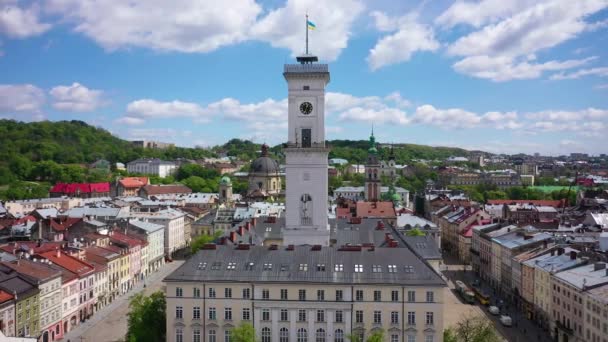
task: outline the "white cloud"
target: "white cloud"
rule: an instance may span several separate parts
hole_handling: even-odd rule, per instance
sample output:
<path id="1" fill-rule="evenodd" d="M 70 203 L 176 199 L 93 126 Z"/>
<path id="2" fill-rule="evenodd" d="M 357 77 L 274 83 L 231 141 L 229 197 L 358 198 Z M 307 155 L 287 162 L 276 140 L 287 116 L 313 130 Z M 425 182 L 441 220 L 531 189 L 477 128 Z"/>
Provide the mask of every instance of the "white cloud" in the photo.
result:
<path id="1" fill-rule="evenodd" d="M 501 0 L 484 0 L 476 2 L 470 1 L 459 1 L 455 2 L 445 11 L 435 19 L 435 23 L 446 28 L 450 28 L 459 24 L 467 24 L 476 27 L 480 27 L 485 24 L 495 22 L 499 20 L 512 15 L 538 2 L 538 0 L 511 0 L 507 1 Z"/>
<path id="2" fill-rule="evenodd" d="M 208 112 L 198 104 L 194 103 L 180 101 L 176 100 L 168 102 L 162 102 L 151 99 L 142 99 L 131 102 L 127 106 L 127 117 L 150 119 L 162 119 L 184 117 L 205 121 L 208 116 Z"/>
<path id="3" fill-rule="evenodd" d="M 74 112 L 88 112 L 96 110 L 104 104 L 102 98 L 103 92 L 99 90 L 92 90 L 79 83 L 76 82 L 69 86 L 57 86 L 51 89 L 50 94 L 54 99 L 53 107 L 59 110 Z"/>
<path id="4" fill-rule="evenodd" d="M 251 38 L 265 41 L 275 47 L 287 48 L 291 50 L 293 56 L 301 54 L 305 51 L 304 41 L 305 29 L 304 13 L 309 12 L 309 19 L 316 24 L 317 29 L 309 33 L 310 51 L 325 60 L 332 61 L 336 59 L 342 50 L 346 47 L 351 34 L 351 25 L 363 10 L 364 6 L 360 0 L 340 0 L 324 1 L 302 0 L 287 0 L 285 6 L 272 10 L 255 24 L 251 30 Z"/>
<path id="5" fill-rule="evenodd" d="M 592 108 L 589 108 L 581 110 L 575 111 L 571 111 L 549 110 L 530 113 L 527 114 L 526 117 L 531 120 L 549 121 L 550 122 L 563 121 L 572 122 L 590 120 L 608 119 L 608 110 Z"/>
<path id="6" fill-rule="evenodd" d="M 126 116 L 126 117 L 119 118 L 113 121 L 118 124 L 133 125 L 140 125 L 145 123 L 147 121 L 142 118 Z"/>
<path id="7" fill-rule="evenodd" d="M 29 84 L 12 85 L 8 84 L 0 84 L 0 115 L 5 114 L 15 115 L 17 118 L 20 113 L 33 114 L 41 114 L 41 108 L 44 104 L 46 100 L 45 95 L 43 90 L 33 85 Z"/>
<path id="8" fill-rule="evenodd" d="M 539 3 L 500 22 L 486 26 L 482 29 L 474 32 L 459 39 L 449 47 L 448 52 L 453 55 L 466 56 L 486 55 L 491 56 L 504 56 L 515 57 L 529 54 L 547 48 L 555 46 L 574 37 L 585 30 L 586 24 L 584 20 L 586 16 L 602 9 L 607 6 L 607 2 L 603 0 L 559 1 L 558 0 Z"/>
<path id="9" fill-rule="evenodd" d="M 291 49 L 293 55 L 301 54 L 304 50 L 304 14 L 308 10 L 311 20 L 317 23 L 317 30 L 310 33 L 310 51 L 329 61 L 335 60 L 339 54 L 347 45 L 352 24 L 362 11 L 363 6 L 360 0 L 338 0 L 326 2 L 315 2 L 311 0 L 288 0 L 283 7 L 264 10 L 261 5 L 252 0 L 206 1 L 176 0 L 172 1 L 156 0 L 133 0 L 129 1 L 115 0 L 98 1 L 94 0 L 49 0 L 46 5 L 46 10 L 52 14 L 58 14 L 74 24 L 74 30 L 90 38 L 108 50 L 133 47 L 143 47 L 161 51 L 196 52 L 206 53 L 222 47 L 253 40 L 266 42 L 275 47 Z"/>
<path id="10" fill-rule="evenodd" d="M 596 85 L 594 88 L 599 90 L 608 89 L 608 84 L 598 84 L 600 85 Z"/>
<path id="11" fill-rule="evenodd" d="M 98 1 L 94 0 L 48 0 L 46 8 L 50 13 L 62 15 L 75 24 L 75 30 L 89 37 L 108 50 L 129 47 L 143 47 L 158 50 L 189 52 L 209 52 L 223 46 L 234 44 L 247 39 L 247 32 L 261 12 L 261 8 L 254 0 L 202 1 L 176 0 L 172 1 L 156 0 L 133 0 L 129 1 L 115 0 Z"/>
<path id="12" fill-rule="evenodd" d="M 286 99 L 278 101 L 271 99 L 267 99 L 257 103 L 252 103 L 242 104 L 237 100 L 233 98 L 226 98 L 210 104 L 204 109 L 211 115 L 220 115 L 227 119 L 251 121 L 264 121 L 280 119 L 286 119 L 287 111 L 287 101 Z"/>
<path id="13" fill-rule="evenodd" d="M 574 68 L 585 64 L 596 58 L 593 57 L 577 60 L 555 61 L 550 61 L 542 63 L 537 63 L 525 61 L 519 61 L 507 56 L 499 56 L 493 57 L 483 55 L 477 56 L 467 57 L 457 62 L 453 66 L 454 70 L 460 73 L 480 78 L 489 79 L 498 82 L 513 80 L 533 79 L 540 77 L 545 71 L 554 71 Z"/>
<path id="14" fill-rule="evenodd" d="M 448 55 L 461 56 L 465 58 L 454 64 L 454 69 L 459 72 L 476 77 L 490 79 L 497 81 L 538 78 L 546 71 L 558 71 L 576 67 L 591 61 L 594 57 L 574 60 L 537 62 L 535 53 L 551 48 L 571 39 L 592 28 L 585 20 L 588 16 L 607 7 L 607 0 L 584 0 L 578 1 L 544 0 L 531 6 L 526 2 L 519 2 L 513 6 L 507 4 L 508 10 L 500 10 L 500 17 L 489 16 L 478 23 L 461 19 L 444 19 L 446 24 L 465 22 L 480 26 L 487 21 L 492 23 L 503 16 L 507 17 L 495 23 L 488 24 L 480 29 L 458 39 L 448 47 Z M 483 1 L 477 5 L 469 3 L 460 6 L 484 6 L 492 2 Z"/>
<path id="15" fill-rule="evenodd" d="M 370 51 L 367 60 L 369 65 L 372 70 L 376 70 L 382 67 L 393 64 L 408 61 L 415 52 L 422 51 L 436 51 L 440 46 L 439 42 L 435 39 L 432 27 L 422 24 L 417 21 L 417 14 L 414 12 L 398 18 L 392 18 L 381 12 L 373 12 L 376 28 L 381 31 L 397 32 L 382 37 Z"/>
<path id="16" fill-rule="evenodd" d="M 413 123 L 438 126 L 448 128 L 471 128 L 481 124 L 481 118 L 476 114 L 459 108 L 443 109 L 438 109 L 431 105 L 428 104 L 417 107 L 412 119 Z"/>
<path id="17" fill-rule="evenodd" d="M 12 38 L 25 38 L 41 34 L 51 28 L 51 25 L 40 21 L 40 12 L 39 8 L 35 3 L 28 8 L 23 8 L 16 6 L 16 2 L 10 1 L 5 1 L 5 3 L 0 2 L 0 33 Z"/>
<path id="18" fill-rule="evenodd" d="M 406 113 L 401 110 L 394 108 L 375 109 L 369 108 L 354 107 L 340 113 L 339 120 L 344 121 L 359 121 L 373 123 L 404 125 L 410 122 L 406 115 Z"/>
<path id="19" fill-rule="evenodd" d="M 583 69 L 570 73 L 559 73 L 551 76 L 550 79 L 555 80 L 573 79 L 577 79 L 584 76 L 590 76 L 590 75 L 602 77 L 608 77 L 608 67 L 596 67 L 598 68 Z"/>

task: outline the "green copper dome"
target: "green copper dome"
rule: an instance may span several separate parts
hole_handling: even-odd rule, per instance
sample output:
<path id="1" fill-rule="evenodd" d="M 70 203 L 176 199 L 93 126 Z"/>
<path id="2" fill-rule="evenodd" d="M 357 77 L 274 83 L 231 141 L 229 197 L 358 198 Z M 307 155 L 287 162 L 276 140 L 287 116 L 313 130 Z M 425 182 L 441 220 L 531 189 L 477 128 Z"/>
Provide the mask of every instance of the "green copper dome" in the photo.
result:
<path id="1" fill-rule="evenodd" d="M 230 185 L 231 183 L 231 181 L 229 177 L 227 176 L 223 176 L 220 180 L 220 184 L 225 185 Z"/>

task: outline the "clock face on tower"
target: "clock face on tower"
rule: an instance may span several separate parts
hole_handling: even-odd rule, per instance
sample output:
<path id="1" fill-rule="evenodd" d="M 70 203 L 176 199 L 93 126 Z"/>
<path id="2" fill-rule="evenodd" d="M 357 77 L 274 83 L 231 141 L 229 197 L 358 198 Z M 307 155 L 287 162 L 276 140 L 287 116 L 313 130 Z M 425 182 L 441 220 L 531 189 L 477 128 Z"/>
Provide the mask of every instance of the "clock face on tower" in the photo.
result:
<path id="1" fill-rule="evenodd" d="M 313 109 L 313 105 L 309 102 L 304 102 L 302 103 L 301 103 L 299 108 L 302 114 L 307 115 L 311 113 Z"/>

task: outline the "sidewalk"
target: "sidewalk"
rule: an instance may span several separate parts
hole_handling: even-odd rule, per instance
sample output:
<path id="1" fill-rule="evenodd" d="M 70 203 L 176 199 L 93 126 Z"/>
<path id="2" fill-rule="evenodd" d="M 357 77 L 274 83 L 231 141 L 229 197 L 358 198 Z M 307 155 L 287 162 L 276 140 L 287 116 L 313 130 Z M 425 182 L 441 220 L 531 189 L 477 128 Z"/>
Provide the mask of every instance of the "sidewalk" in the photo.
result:
<path id="1" fill-rule="evenodd" d="M 113 302 L 94 314 L 90 319 L 75 328 L 64 335 L 63 341 L 69 341 L 74 342 L 87 341 L 82 336 L 86 335 L 88 331 L 109 318 L 118 318 L 110 315 L 113 314 L 123 315 L 120 320 L 125 322 L 124 326 L 126 326 L 129 300 L 134 295 L 144 290 L 143 284 L 146 283 L 146 293 L 159 289 L 163 278 L 168 275 L 184 263 L 181 261 L 174 261 L 163 266 L 163 268 L 149 276 L 148 278 L 134 286 L 129 292 L 115 298 Z M 126 329 L 122 334 L 123 338 L 126 333 Z M 115 328 L 119 330 L 120 326 Z M 116 330 L 113 334 L 116 335 Z"/>

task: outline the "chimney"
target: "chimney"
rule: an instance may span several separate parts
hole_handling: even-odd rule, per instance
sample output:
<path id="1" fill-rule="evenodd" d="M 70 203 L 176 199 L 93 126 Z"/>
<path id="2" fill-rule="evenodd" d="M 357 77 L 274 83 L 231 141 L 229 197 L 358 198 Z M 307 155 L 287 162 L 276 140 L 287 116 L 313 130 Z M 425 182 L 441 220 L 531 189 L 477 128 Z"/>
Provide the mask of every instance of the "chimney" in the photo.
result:
<path id="1" fill-rule="evenodd" d="M 560 255 L 564 254 L 565 250 L 563 247 L 559 247 L 557 250 L 558 252 L 558 256 L 562 256 Z"/>
<path id="2" fill-rule="evenodd" d="M 241 226 L 239 226 L 238 229 L 238 234 L 242 236 L 244 235 L 244 228 Z"/>
<path id="3" fill-rule="evenodd" d="M 248 221 L 247 223 L 246 221 L 245 228 L 245 229 L 249 231 L 251 227 L 251 223 Z"/>
<path id="4" fill-rule="evenodd" d="M 551 252 L 551 256 L 554 256 L 555 254 L 555 249 L 552 249 Z"/>
<path id="5" fill-rule="evenodd" d="M 56 252 L 56 257 L 59 258 L 60 258 L 61 254 L 59 249 L 57 247 Z"/>
<path id="6" fill-rule="evenodd" d="M 546 249 L 548 244 L 547 240 L 544 240 L 543 243 L 543 249 Z"/>
<path id="7" fill-rule="evenodd" d="M 257 219 L 254 217 L 252 217 L 250 221 L 252 226 L 255 226 L 256 224 Z"/>
<path id="8" fill-rule="evenodd" d="M 383 222 L 380 219 L 379 221 L 378 219 L 377 224 L 376 230 L 383 230 L 385 226 Z"/>
<path id="9" fill-rule="evenodd" d="M 596 262 L 594 265 L 594 271 L 603 270 L 601 269 L 606 269 L 606 264 L 602 262 Z"/>
<path id="10" fill-rule="evenodd" d="M 572 260 L 576 260 L 577 254 L 575 251 L 570 251 L 570 259 Z"/>

